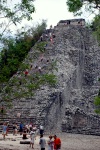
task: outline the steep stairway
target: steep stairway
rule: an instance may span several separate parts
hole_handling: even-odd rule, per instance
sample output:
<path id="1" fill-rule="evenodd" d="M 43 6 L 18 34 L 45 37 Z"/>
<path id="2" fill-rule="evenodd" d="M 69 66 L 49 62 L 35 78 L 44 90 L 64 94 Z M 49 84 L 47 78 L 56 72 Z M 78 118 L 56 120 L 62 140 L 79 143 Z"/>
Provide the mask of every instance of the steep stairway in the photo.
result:
<path id="1" fill-rule="evenodd" d="M 29 95 L 29 97 L 18 98 L 13 101 L 13 106 L 11 110 L 7 110 L 8 115 L 10 120 L 23 121 L 25 124 L 30 122 L 30 121 L 38 126 L 42 123 L 45 127 L 45 131 L 58 131 L 88 134 L 95 134 L 94 128 L 92 131 L 93 124 L 98 131 L 100 130 L 95 124 L 95 120 L 97 120 L 96 123 L 98 124 L 100 123 L 100 119 L 94 112 L 95 107 L 93 102 L 94 98 L 97 94 L 99 89 L 99 85 L 96 78 L 100 75 L 99 70 L 100 68 L 98 64 L 100 61 L 100 57 L 99 48 L 97 43 L 92 36 L 91 32 L 83 26 L 76 27 L 78 26 L 73 26 L 61 27 L 57 26 L 52 32 L 55 34 L 55 38 L 54 38 L 52 43 L 48 37 L 46 40 L 47 45 L 42 53 L 35 50 L 35 46 L 32 48 L 24 62 L 25 63 L 33 66 L 33 68 L 29 70 L 29 75 L 33 76 L 31 81 L 29 77 L 25 78 L 24 75 L 19 73 L 22 77 L 28 83 L 33 83 L 33 79 L 38 70 L 33 69 L 37 65 L 41 68 L 42 72 L 38 72 L 39 76 L 42 76 L 46 74 L 51 74 L 51 73 L 55 74 L 57 78 L 57 82 L 55 86 L 51 86 L 47 84 L 43 84 L 38 89 L 34 91 L 34 95 Z M 24 89 L 26 86 L 23 80 L 19 88 Z M 17 119 L 17 113 L 21 112 L 21 117 Z M 14 85 L 14 91 L 16 91 L 16 87 Z M 41 57 L 44 59 L 41 61 Z M 92 123 L 92 125 L 89 124 Z M 49 37 L 49 32 L 48 35 Z"/>

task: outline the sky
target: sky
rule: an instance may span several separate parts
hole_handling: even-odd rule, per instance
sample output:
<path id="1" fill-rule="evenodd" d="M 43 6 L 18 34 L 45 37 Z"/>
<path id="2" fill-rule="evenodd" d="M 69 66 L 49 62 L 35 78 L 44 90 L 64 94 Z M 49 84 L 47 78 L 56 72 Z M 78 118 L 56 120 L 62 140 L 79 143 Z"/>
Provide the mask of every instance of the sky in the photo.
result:
<path id="1" fill-rule="evenodd" d="M 74 18 L 73 14 L 68 12 L 66 2 L 66 0 L 36 0 L 34 3 L 36 10 L 36 12 L 31 16 L 33 16 L 33 20 L 36 21 L 36 20 L 38 21 L 42 19 L 46 19 L 47 21 L 48 28 L 52 23 L 53 26 L 57 24 L 60 20 L 70 19 Z"/>
<path id="2" fill-rule="evenodd" d="M 34 23 L 34 27 L 37 23 L 40 23 L 43 19 L 46 20 L 47 20 L 47 28 L 48 28 L 51 26 L 49 25 L 56 26 L 59 21 L 62 20 L 72 19 L 77 18 L 82 18 L 87 20 L 85 21 L 90 21 L 92 17 L 92 15 L 86 13 L 85 15 L 85 13 L 81 16 L 74 17 L 73 13 L 70 13 L 68 10 L 66 3 L 67 0 L 35 0 L 33 3 L 35 7 L 35 11 L 36 10 L 32 15 L 33 20 L 32 21 L 28 21 L 24 19 L 21 24 L 17 24 L 17 26 L 14 25 L 10 26 L 10 28 L 12 31 L 12 33 L 16 33 L 16 30 L 21 28 L 23 26 L 33 26 Z M 9 6 L 11 7 L 9 8 L 13 8 L 14 4 L 20 2 L 20 0 L 9 0 L 7 1 Z"/>
<path id="3" fill-rule="evenodd" d="M 37 23 L 40 23 L 43 19 L 46 20 L 47 20 L 47 28 L 48 28 L 51 26 L 49 25 L 56 26 L 57 24 L 60 20 L 64 20 L 78 18 L 82 18 L 89 22 L 90 22 L 90 21 L 93 17 L 94 16 L 87 13 L 85 13 L 81 16 L 74 17 L 73 13 L 70 13 L 68 10 L 66 3 L 67 0 L 36 0 L 32 3 L 34 3 L 35 9 L 36 10 L 32 15 L 33 20 L 32 21 L 22 20 L 24 21 L 20 24 L 17 24 L 17 26 L 14 25 L 10 26 L 10 30 L 11 29 L 13 34 L 15 34 L 17 29 L 19 29 L 23 26 L 33 26 L 34 23 L 34 27 Z M 9 6 L 13 8 L 14 3 L 20 2 L 20 0 L 8 0 L 8 2 Z"/>
<path id="4" fill-rule="evenodd" d="M 90 15 L 86 13 L 85 15 L 85 13 L 80 17 L 81 16 L 74 17 L 73 13 L 68 12 L 68 9 L 66 3 L 67 0 L 35 0 L 34 4 L 35 6 L 36 12 L 32 15 L 34 23 L 35 22 L 39 22 L 43 19 L 47 20 L 47 25 L 49 29 L 50 25 L 54 25 L 53 26 L 57 25 L 57 23 L 61 20 L 71 19 L 78 18 L 82 18 L 87 20 L 88 21 L 92 19 L 93 17 L 92 15 L 88 16 Z"/>

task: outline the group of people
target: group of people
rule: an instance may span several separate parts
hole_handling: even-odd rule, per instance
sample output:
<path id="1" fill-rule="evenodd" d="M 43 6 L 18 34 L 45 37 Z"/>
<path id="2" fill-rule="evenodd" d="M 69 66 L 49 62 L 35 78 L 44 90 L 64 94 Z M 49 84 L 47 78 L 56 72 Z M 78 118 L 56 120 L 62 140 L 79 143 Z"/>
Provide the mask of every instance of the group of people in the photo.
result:
<path id="1" fill-rule="evenodd" d="M 61 139 L 56 136 L 57 135 L 51 136 L 50 134 L 49 139 L 47 142 L 48 146 L 48 150 L 61 150 Z M 41 148 L 41 150 L 45 150 L 46 142 L 45 137 L 44 139 L 43 135 L 40 135 L 40 139 L 39 143 Z M 54 141 L 53 139 L 54 137 Z"/>
<path id="2" fill-rule="evenodd" d="M 54 33 L 53 34 L 53 29 L 52 25 L 51 25 L 48 33 L 43 33 L 40 37 L 40 42 L 44 41 L 48 39 L 49 39 L 49 42 L 50 40 L 52 45 L 54 43 L 53 39 L 56 37 Z M 42 69 L 41 66 L 36 65 L 34 68 L 35 72 L 36 71 L 40 73 L 42 73 Z M 29 69 L 26 69 L 24 72 L 25 77 L 27 77 L 29 74 Z M 44 49 L 44 51 L 47 46 L 47 44 L 45 44 Z M 32 71 L 33 67 L 31 64 L 30 71 L 31 69 Z M 42 61 L 44 59 L 41 59 L 41 63 Z"/>
<path id="3" fill-rule="evenodd" d="M 55 135 L 54 136 L 50 135 L 48 140 L 47 141 L 46 143 L 46 140 L 46 139 L 45 139 L 43 134 L 41 134 L 40 137 L 39 143 L 41 150 L 45 150 L 46 146 L 47 143 L 48 146 L 48 150 L 61 150 L 61 139 L 59 138 Z M 36 135 L 35 132 L 31 131 L 30 134 L 30 140 L 31 138 L 30 143 L 30 147 L 34 148 L 34 139 L 36 139 Z"/>
<path id="4" fill-rule="evenodd" d="M 13 135 L 17 135 L 18 133 L 19 132 L 22 137 L 23 140 L 28 139 L 29 139 L 28 135 L 30 135 L 30 147 L 33 148 L 34 148 L 34 142 L 38 133 L 40 134 L 40 138 L 39 143 L 41 150 L 45 150 L 47 144 L 48 146 L 48 150 L 61 150 L 61 142 L 60 138 L 58 138 L 55 134 L 54 136 L 50 135 L 48 140 L 46 142 L 46 139 L 44 137 L 44 129 L 43 125 L 39 125 L 41 126 L 38 128 L 34 125 L 33 125 L 30 123 L 29 125 L 25 125 L 25 126 L 21 123 L 20 122 L 19 129 L 18 131 L 18 126 L 15 122 L 13 125 Z M 3 126 L 2 135 L 3 135 L 3 139 L 5 140 L 5 136 L 9 135 L 8 134 L 9 123 L 4 122 Z"/>

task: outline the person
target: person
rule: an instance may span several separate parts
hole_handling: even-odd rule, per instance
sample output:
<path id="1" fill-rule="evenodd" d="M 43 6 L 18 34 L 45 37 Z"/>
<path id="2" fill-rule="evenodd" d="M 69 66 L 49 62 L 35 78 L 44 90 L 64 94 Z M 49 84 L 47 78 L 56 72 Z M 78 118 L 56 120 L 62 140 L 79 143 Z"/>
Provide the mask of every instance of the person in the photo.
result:
<path id="1" fill-rule="evenodd" d="M 26 69 L 25 73 L 24 71 L 25 77 L 29 74 L 29 73 L 28 69 Z"/>
<path id="2" fill-rule="evenodd" d="M 41 150 L 45 150 L 46 142 L 46 141 L 43 137 L 43 135 L 40 135 L 40 141 L 39 142 Z"/>
<path id="3" fill-rule="evenodd" d="M 19 111 L 17 114 L 18 119 L 19 117 L 20 119 L 21 114 Z"/>
<path id="4" fill-rule="evenodd" d="M 7 136 L 8 136 L 9 126 L 9 120 L 7 123 L 6 135 Z"/>
<path id="5" fill-rule="evenodd" d="M 53 142 L 51 134 L 49 137 L 48 144 L 48 150 L 53 150 Z"/>
<path id="6" fill-rule="evenodd" d="M 50 26 L 50 30 L 52 30 L 53 26 L 51 24 Z"/>
<path id="7" fill-rule="evenodd" d="M 60 138 L 58 138 L 55 134 L 54 137 L 54 150 L 61 150 L 61 142 Z"/>
<path id="8" fill-rule="evenodd" d="M 21 121 L 19 128 L 20 135 L 22 135 L 23 129 L 23 125 Z"/>
<path id="9" fill-rule="evenodd" d="M 40 135 L 43 135 L 44 131 L 44 128 L 41 124 L 40 126 Z"/>
<path id="10" fill-rule="evenodd" d="M 39 67 L 36 65 L 35 68 L 36 69 Z"/>
<path id="11" fill-rule="evenodd" d="M 16 123 L 15 125 L 15 136 L 17 136 L 18 131 L 18 127 Z"/>
<path id="12" fill-rule="evenodd" d="M 4 111 L 4 108 L 2 104 L 1 108 L 1 112 L 3 115 Z"/>
<path id="13" fill-rule="evenodd" d="M 7 129 L 7 126 L 5 122 L 3 125 L 2 136 L 3 134 L 3 139 L 5 140 L 6 133 Z"/>
<path id="14" fill-rule="evenodd" d="M 30 65 L 30 69 L 32 69 L 33 65 Z"/>
<path id="15" fill-rule="evenodd" d="M 52 37 L 53 36 L 54 39 L 56 37 L 54 33 L 53 33 Z"/>
<path id="16" fill-rule="evenodd" d="M 27 134 L 26 130 L 24 130 L 22 139 L 29 139 L 27 138 Z"/>
<path id="17" fill-rule="evenodd" d="M 15 131 L 16 125 L 14 122 L 13 127 L 13 135 L 15 135 Z"/>
<path id="18" fill-rule="evenodd" d="M 34 144 L 35 132 L 31 131 L 30 134 L 30 148 L 32 146 L 33 149 L 34 147 L 33 148 Z"/>
<path id="19" fill-rule="evenodd" d="M 53 38 L 51 36 L 50 40 L 53 45 Z"/>
<path id="20" fill-rule="evenodd" d="M 41 34 L 40 41 L 43 41 L 43 36 Z"/>
<path id="21" fill-rule="evenodd" d="M 52 37 L 52 33 L 50 31 L 49 36 L 51 40 Z"/>
<path id="22" fill-rule="evenodd" d="M 35 133 L 37 129 L 36 125 L 33 125 L 33 130 Z"/>
<path id="23" fill-rule="evenodd" d="M 42 73 L 42 69 L 39 65 L 38 69 L 39 73 Z"/>
<path id="24" fill-rule="evenodd" d="M 47 64 L 49 61 L 49 59 L 47 59 Z"/>
<path id="25" fill-rule="evenodd" d="M 29 133 L 30 129 L 29 128 L 29 124 L 26 124 L 25 127 L 26 132 Z"/>
<path id="26" fill-rule="evenodd" d="M 30 123 L 29 126 L 29 130 L 32 131 L 32 123 Z"/>

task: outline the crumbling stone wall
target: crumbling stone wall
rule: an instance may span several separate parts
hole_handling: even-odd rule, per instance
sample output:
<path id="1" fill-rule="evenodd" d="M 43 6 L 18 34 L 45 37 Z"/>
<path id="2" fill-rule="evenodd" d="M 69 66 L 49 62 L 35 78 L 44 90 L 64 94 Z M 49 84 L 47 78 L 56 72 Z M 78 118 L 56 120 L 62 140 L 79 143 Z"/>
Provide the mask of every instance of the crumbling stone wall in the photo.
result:
<path id="1" fill-rule="evenodd" d="M 94 98 L 97 94 L 99 89 L 98 77 L 100 76 L 100 48 L 96 40 L 93 36 L 91 31 L 86 28 L 87 27 L 81 26 L 76 26 L 72 25 L 67 27 L 67 26 L 62 27 L 57 26 L 53 31 L 55 35 L 54 43 L 52 45 L 49 40 L 47 48 L 46 46 L 45 56 L 51 60 L 57 61 L 56 67 L 59 69 L 52 72 L 57 76 L 57 82 L 56 86 L 52 87 L 47 85 L 43 85 L 40 89 L 36 91 L 34 97 L 27 99 L 25 98 L 13 101 L 13 110 L 8 111 L 8 115 L 12 118 L 16 115 L 17 111 L 20 110 L 22 118 L 26 118 L 26 122 L 31 116 L 31 122 L 38 125 L 43 124 L 45 127 L 45 131 L 51 133 L 58 132 L 84 133 L 82 134 L 100 134 L 100 126 L 99 128 L 100 121 L 100 117 L 96 114 L 94 112 L 95 107 L 93 101 L 94 103 Z M 29 54 L 29 60 L 32 59 L 32 49 Z"/>

